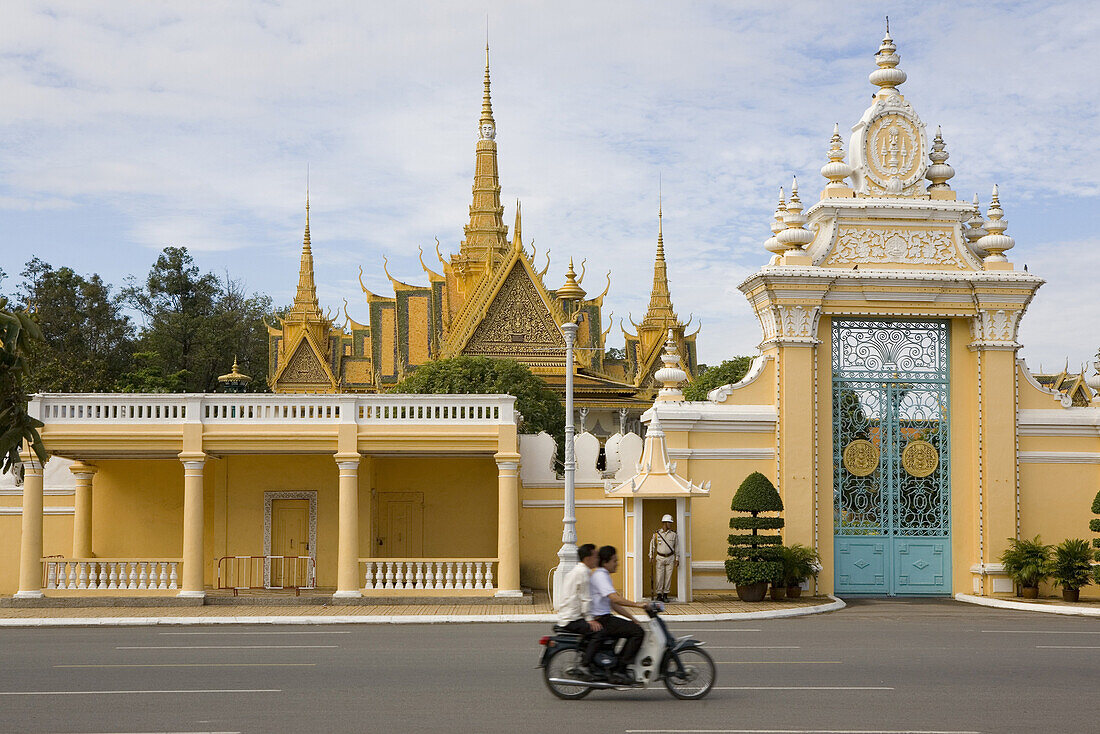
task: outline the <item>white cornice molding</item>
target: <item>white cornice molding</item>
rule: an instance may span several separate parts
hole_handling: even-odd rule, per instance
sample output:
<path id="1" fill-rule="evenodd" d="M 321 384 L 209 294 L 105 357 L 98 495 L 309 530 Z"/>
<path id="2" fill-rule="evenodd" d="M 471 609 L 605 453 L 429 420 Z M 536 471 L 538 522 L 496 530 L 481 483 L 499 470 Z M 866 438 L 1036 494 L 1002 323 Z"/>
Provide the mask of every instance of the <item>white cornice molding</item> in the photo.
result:
<path id="1" fill-rule="evenodd" d="M 731 459 L 754 460 L 772 460 L 775 456 L 774 448 L 723 448 L 701 449 L 677 449 L 669 448 L 669 457 L 674 460 L 701 459 Z"/>
<path id="2" fill-rule="evenodd" d="M 623 503 L 622 498 L 602 498 L 600 499 L 587 499 L 575 500 L 575 506 L 579 508 L 592 508 L 621 507 Z M 554 499 L 544 500 L 534 499 L 532 500 L 522 500 L 522 507 L 526 509 L 543 509 L 564 508 L 564 501 L 559 499 Z"/>
<path id="3" fill-rule="evenodd" d="M 45 507 L 42 509 L 43 515 L 71 515 L 75 514 L 75 507 Z M 13 507 L 0 507 L 0 516 L 11 515 L 22 515 L 22 506 L 15 506 Z"/>
<path id="4" fill-rule="evenodd" d="M 664 432 L 679 431 L 739 432 L 770 433 L 775 431 L 777 419 L 777 411 L 774 405 L 722 405 L 706 402 L 658 402 L 641 416 L 642 421 L 648 423 L 656 409 Z"/>
<path id="5" fill-rule="evenodd" d="M 1022 409 L 1018 411 L 1018 430 L 1020 436 L 1093 437 L 1100 437 L 1100 407 L 1073 407 L 1062 409 Z"/>
<path id="6" fill-rule="evenodd" d="M 775 358 L 771 355 L 758 354 L 753 360 L 748 371 L 739 382 L 722 386 L 710 391 L 706 397 L 709 401 L 721 404 L 735 391 L 751 385 L 762 375 L 767 364 Z"/>

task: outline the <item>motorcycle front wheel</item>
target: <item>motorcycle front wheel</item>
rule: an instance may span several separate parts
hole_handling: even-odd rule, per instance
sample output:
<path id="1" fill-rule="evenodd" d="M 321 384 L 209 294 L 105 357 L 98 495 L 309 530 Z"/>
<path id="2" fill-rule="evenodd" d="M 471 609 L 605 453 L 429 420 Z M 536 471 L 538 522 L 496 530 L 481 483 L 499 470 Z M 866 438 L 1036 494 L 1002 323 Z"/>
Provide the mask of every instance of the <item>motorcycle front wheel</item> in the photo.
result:
<path id="1" fill-rule="evenodd" d="M 563 648 L 554 652 L 547 661 L 544 670 L 544 678 L 547 686 L 554 695 L 562 699 L 575 700 L 583 698 L 591 692 L 592 688 L 587 686 L 565 684 L 555 682 L 551 679 L 578 679 L 584 652 L 576 648 Z"/>
<path id="2" fill-rule="evenodd" d="M 716 678 L 716 667 L 711 657 L 700 648 L 689 648 L 669 655 L 663 673 L 664 683 L 672 695 L 681 699 L 699 699 L 707 695 L 713 686 Z"/>

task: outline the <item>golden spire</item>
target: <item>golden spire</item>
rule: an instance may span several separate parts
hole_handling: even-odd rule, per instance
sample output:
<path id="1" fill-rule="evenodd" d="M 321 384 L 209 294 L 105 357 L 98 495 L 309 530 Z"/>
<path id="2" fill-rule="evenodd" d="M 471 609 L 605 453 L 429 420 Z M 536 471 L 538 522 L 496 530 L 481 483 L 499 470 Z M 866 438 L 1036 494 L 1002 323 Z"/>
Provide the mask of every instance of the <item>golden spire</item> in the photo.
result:
<path id="1" fill-rule="evenodd" d="M 479 124 L 483 126 L 487 124 L 491 125 L 495 124 L 493 117 L 491 99 L 491 89 L 489 59 L 489 45 L 487 40 L 485 51 L 485 56 L 486 60 L 483 85 L 484 87 L 482 112 Z"/>
<path id="2" fill-rule="evenodd" d="M 521 202 L 517 197 L 516 204 L 516 210 L 515 221 L 513 229 L 512 246 L 516 249 L 522 249 L 521 220 Z"/>
<path id="3" fill-rule="evenodd" d="M 570 258 L 569 264 L 566 275 L 566 281 L 555 293 L 557 298 L 565 300 L 578 300 L 583 299 L 586 293 L 577 281 L 572 258 Z"/>
<path id="4" fill-rule="evenodd" d="M 478 131 L 474 180 L 469 222 L 464 231 L 465 237 L 460 249 L 460 255 L 472 262 L 483 262 L 492 265 L 508 251 L 507 228 L 503 223 L 503 208 L 500 201 L 500 192 L 495 139 L 496 132 L 491 103 L 489 59 L 487 43 L 483 101 Z"/>
<path id="5" fill-rule="evenodd" d="M 321 315 L 317 298 L 314 277 L 314 268 L 311 247 L 309 217 L 309 194 L 307 185 L 306 218 L 301 256 L 299 279 L 297 290 L 291 311 L 298 314 Z"/>
<path id="6" fill-rule="evenodd" d="M 659 193 L 658 235 L 652 291 L 648 309 L 642 323 L 643 327 L 656 325 L 666 329 L 671 324 L 676 324 L 678 321 L 673 309 L 668 283 L 663 240 L 663 208 L 662 197 Z"/>

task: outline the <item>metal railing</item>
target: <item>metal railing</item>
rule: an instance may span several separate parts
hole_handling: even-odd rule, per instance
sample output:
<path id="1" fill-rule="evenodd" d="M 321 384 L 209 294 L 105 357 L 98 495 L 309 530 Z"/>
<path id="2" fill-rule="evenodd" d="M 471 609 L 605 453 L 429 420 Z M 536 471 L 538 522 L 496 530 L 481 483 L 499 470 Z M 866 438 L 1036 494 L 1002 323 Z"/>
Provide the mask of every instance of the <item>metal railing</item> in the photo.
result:
<path id="1" fill-rule="evenodd" d="M 178 589 L 182 559 L 65 558 L 47 557 L 43 559 L 43 588 L 49 590 L 115 590 L 138 591 L 171 590 Z"/>
<path id="2" fill-rule="evenodd" d="M 223 556 L 217 560 L 216 571 L 216 588 L 220 590 L 232 590 L 235 596 L 242 590 L 264 589 L 269 590 L 294 590 L 297 596 L 302 589 L 316 589 L 316 560 L 310 556 L 293 556 L 265 555 L 257 556 L 238 556 Z"/>
<path id="3" fill-rule="evenodd" d="M 364 590 L 390 589 L 395 590 L 438 590 L 443 591 L 466 590 L 494 590 L 494 567 L 499 560 L 495 558 L 359 558 Z"/>

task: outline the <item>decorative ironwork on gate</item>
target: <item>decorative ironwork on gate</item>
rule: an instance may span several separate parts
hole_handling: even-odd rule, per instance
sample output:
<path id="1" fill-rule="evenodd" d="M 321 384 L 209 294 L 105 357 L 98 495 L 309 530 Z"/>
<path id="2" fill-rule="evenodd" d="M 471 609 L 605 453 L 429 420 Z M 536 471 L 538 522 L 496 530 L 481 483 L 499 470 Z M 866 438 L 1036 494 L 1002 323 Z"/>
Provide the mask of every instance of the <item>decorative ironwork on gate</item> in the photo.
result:
<path id="1" fill-rule="evenodd" d="M 853 589 L 874 593 L 941 593 L 949 575 L 950 481 L 948 323 L 939 321 L 881 321 L 866 319 L 835 319 L 832 332 L 832 371 L 834 440 L 834 532 L 838 542 L 838 590 L 850 581 Z"/>

